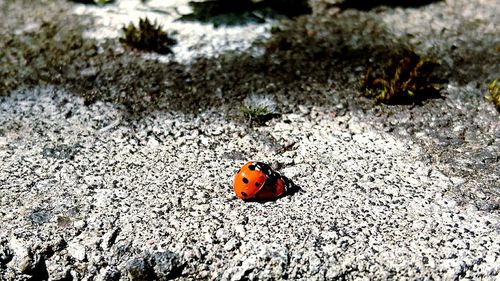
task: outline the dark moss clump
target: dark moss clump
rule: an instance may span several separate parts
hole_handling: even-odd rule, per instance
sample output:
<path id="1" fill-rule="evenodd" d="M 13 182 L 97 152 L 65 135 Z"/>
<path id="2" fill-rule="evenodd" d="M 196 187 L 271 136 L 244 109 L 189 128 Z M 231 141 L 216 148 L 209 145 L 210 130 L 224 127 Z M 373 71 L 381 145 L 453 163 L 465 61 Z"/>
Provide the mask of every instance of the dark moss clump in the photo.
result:
<path id="1" fill-rule="evenodd" d="M 163 28 L 155 22 L 153 24 L 146 18 L 140 20 L 138 27 L 131 23 L 127 26 L 123 27 L 124 37 L 120 38 L 119 41 L 135 49 L 156 52 L 160 54 L 167 54 L 172 53 L 171 47 L 178 42 L 171 35 L 161 29 Z"/>
<path id="2" fill-rule="evenodd" d="M 281 16 L 292 17 L 313 12 L 306 0 L 265 0 L 261 1 L 241 0 L 212 0 L 201 2 L 190 2 L 189 5 L 193 8 L 193 13 L 181 17 L 180 19 L 188 21 L 197 21 L 211 23 L 216 26 L 225 25 L 233 25 L 244 24 L 250 22 L 255 22 L 259 23 L 264 22 L 266 18 L 277 18 Z"/>
<path id="3" fill-rule="evenodd" d="M 486 97 L 489 101 L 493 102 L 498 110 L 500 111 L 500 81 L 497 79 L 496 79 L 489 84 L 488 89 L 491 95 Z"/>
<path id="4" fill-rule="evenodd" d="M 419 103 L 426 99 L 440 97 L 440 85 L 443 81 L 433 75 L 433 69 L 439 64 L 419 56 L 413 51 L 409 49 L 403 49 L 389 55 L 388 59 L 386 64 L 375 68 L 370 68 L 367 73 L 362 85 L 365 91 L 366 96 L 374 99 L 378 102 L 389 104 L 410 104 Z"/>

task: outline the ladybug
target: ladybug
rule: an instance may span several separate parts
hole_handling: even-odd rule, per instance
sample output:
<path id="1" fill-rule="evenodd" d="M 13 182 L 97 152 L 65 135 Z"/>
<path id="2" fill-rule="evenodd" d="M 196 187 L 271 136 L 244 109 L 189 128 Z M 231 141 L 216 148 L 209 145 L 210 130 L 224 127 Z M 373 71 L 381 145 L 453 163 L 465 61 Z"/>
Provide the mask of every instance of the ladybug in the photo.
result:
<path id="1" fill-rule="evenodd" d="M 284 195 L 287 191 L 287 181 L 280 174 L 276 172 L 267 164 L 261 162 L 252 161 L 248 162 L 239 169 L 234 178 L 233 187 L 236 196 L 244 200 L 251 200 L 264 201 L 276 199 Z"/>

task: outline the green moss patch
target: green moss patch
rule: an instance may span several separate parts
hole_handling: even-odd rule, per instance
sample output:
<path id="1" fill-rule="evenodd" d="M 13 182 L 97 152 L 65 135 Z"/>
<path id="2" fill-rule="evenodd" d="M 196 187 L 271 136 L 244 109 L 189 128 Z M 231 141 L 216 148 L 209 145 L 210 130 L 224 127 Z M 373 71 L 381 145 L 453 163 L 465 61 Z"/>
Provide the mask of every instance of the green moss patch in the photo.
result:
<path id="1" fill-rule="evenodd" d="M 251 125 L 255 124 L 260 125 L 264 125 L 268 121 L 274 118 L 279 116 L 276 111 L 276 103 L 271 96 L 263 95 L 256 95 L 252 94 L 247 96 L 243 102 L 243 104 L 240 109 L 240 113 L 243 118 L 247 122 Z"/>
<path id="2" fill-rule="evenodd" d="M 494 104 L 499 111 L 500 111 L 500 80 L 498 79 L 494 79 L 488 86 L 488 88 L 490 95 L 486 97 L 486 98 Z"/>
<path id="3" fill-rule="evenodd" d="M 426 99 L 440 97 L 440 85 L 443 81 L 433 74 L 433 70 L 438 64 L 430 60 L 420 56 L 410 49 L 400 49 L 389 55 L 386 63 L 374 68 L 369 69 L 363 82 L 363 86 L 366 96 L 374 99 L 378 102 L 390 104 L 406 104 L 419 103 Z"/>
<path id="4" fill-rule="evenodd" d="M 267 108 L 263 107 L 254 107 L 242 106 L 240 110 L 242 116 L 245 121 L 252 125 L 252 124 L 263 125 L 268 121 L 275 117 L 279 116 L 278 114 L 270 112 Z"/>

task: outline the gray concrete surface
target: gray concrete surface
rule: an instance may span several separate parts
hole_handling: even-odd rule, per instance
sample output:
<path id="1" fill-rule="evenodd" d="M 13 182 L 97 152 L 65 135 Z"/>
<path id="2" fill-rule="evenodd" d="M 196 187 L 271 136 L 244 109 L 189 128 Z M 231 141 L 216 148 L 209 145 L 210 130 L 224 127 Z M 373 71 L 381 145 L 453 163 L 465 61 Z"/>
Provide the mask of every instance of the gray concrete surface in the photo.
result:
<path id="1" fill-rule="evenodd" d="M 1 206 L 0 252 L 4 263 L 2 277 L 24 279 L 18 272 L 42 274 L 44 267 L 52 280 L 70 276 L 76 279 L 115 280 L 111 277 L 120 272 L 123 280 L 138 276 L 201 278 L 230 280 L 283 278 L 298 279 L 372 278 L 377 279 L 431 278 L 438 279 L 477 278 L 496 279 L 500 271 L 499 219 L 497 213 L 479 211 L 472 206 L 458 206 L 454 200 L 442 195 L 454 184 L 451 179 L 421 159 L 422 149 L 347 116 L 336 117 L 323 108 L 312 108 L 310 112 L 287 114 L 270 126 L 251 131 L 237 123 L 229 122 L 218 112 L 204 112 L 197 116 L 158 112 L 138 121 L 126 122 L 115 105 L 99 102 L 87 108 L 82 105 L 82 100 L 60 90 L 48 88 L 13 93 L 0 103 L 2 129 L 0 182 L 2 187 Z M 251 158 L 272 163 L 305 190 L 295 195 L 267 203 L 246 203 L 235 198 L 231 190 L 231 178 L 237 167 Z M 162 254 L 168 262 L 150 262 Z M 292 144 L 291 150 L 282 153 L 282 148 Z"/>
<path id="2" fill-rule="evenodd" d="M 138 76 L 173 67 L 169 75 L 185 75 L 175 65 L 151 62 L 151 58 L 124 52 L 109 54 L 104 45 L 88 56 L 64 50 L 65 36 L 76 42 L 79 37 L 66 31 L 81 22 L 90 25 L 90 20 L 73 15 L 73 5 L 66 1 L 41 2 L 0 0 L 4 21 L 0 22 L 0 47 L 8 53 L 0 62 L 12 62 L 3 74 L 15 73 L 13 80 L 0 80 L 2 87 L 16 80 L 19 87 L 0 97 L 0 280 L 196 280 L 276 280 L 281 279 L 304 280 L 498 280 L 500 276 L 500 114 L 485 98 L 485 84 L 498 76 L 498 6 L 495 1 L 448 0 L 417 8 L 381 8 L 366 12 L 331 10 L 287 22 L 300 42 L 308 30 L 326 47 L 340 46 L 353 54 L 353 62 L 340 59 L 329 67 L 336 67 L 327 82 L 320 79 L 321 70 L 311 74 L 299 91 L 278 78 L 266 80 L 265 89 L 248 89 L 236 84 L 234 92 L 200 88 L 204 80 L 192 74 L 192 92 L 173 92 L 168 86 L 162 94 L 142 95 L 155 89 L 151 84 L 183 81 Z M 383 45 L 406 35 L 419 52 L 435 54 L 443 62 L 442 75 L 449 77 L 443 99 L 431 100 L 420 106 L 397 106 L 375 105 L 360 96 L 357 83 L 368 67 L 355 54 L 370 44 Z M 246 203 L 233 196 L 231 184 L 234 173 L 249 159 L 267 162 L 304 189 L 299 193 L 266 203 Z M 245 96 L 264 94 L 275 102 L 280 116 L 259 127 L 251 127 L 236 116 Z M 243 77 L 250 88 L 268 78 L 248 69 L 225 68 L 224 59 L 201 62 L 201 73 L 206 73 L 208 87 L 229 78 Z M 33 43 L 34 64 L 18 58 L 17 41 Z M 46 20 L 63 23 L 55 38 L 35 32 Z M 84 98 L 88 85 L 96 84 L 97 89 L 110 88 L 88 106 Z M 61 72 L 50 56 L 38 50 L 44 48 L 70 64 Z M 132 106 L 144 102 L 149 110 L 140 115 L 130 115 Z M 275 56 L 285 65 L 295 65 L 296 56 L 290 61 L 279 53 Z M 219 67 L 235 72 L 217 81 Z M 183 108 L 183 100 L 198 102 L 186 104 L 200 108 Z M 260 81 L 248 80 L 238 72 L 247 73 Z M 326 1 L 311 1 L 319 7 Z M 121 76 L 108 75 L 120 69 Z M 207 98 L 206 106 L 198 98 Z"/>

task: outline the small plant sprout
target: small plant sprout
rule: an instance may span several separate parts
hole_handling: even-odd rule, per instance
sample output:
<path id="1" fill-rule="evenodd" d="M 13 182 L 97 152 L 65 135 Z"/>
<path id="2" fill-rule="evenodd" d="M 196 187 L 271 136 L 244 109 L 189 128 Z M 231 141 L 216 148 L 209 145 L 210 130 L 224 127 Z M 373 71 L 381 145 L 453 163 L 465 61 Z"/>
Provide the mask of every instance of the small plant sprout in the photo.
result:
<path id="1" fill-rule="evenodd" d="M 387 64 L 374 69 L 370 68 L 367 73 L 362 86 L 365 91 L 365 96 L 375 99 L 378 102 L 389 104 L 407 104 L 418 103 L 426 99 L 440 97 L 440 80 L 432 75 L 432 70 L 438 64 L 429 60 L 422 58 L 414 52 L 405 48 L 400 52 L 396 52 L 390 55 L 388 59 Z"/>
<path id="2" fill-rule="evenodd" d="M 268 95 L 259 95 L 251 94 L 244 99 L 243 104 L 240 110 L 243 117 L 251 124 L 254 122 L 261 125 L 278 115 L 276 112 L 276 103 L 273 97 Z"/>
<path id="3" fill-rule="evenodd" d="M 162 26 L 155 22 L 152 24 L 147 17 L 143 19 L 140 19 L 138 27 L 131 23 L 127 26 L 122 27 L 125 36 L 119 39 L 120 42 L 138 50 L 153 51 L 162 54 L 168 54 L 172 53 L 171 46 L 175 45 L 177 42 L 172 36 L 172 35 L 162 30 Z"/>
<path id="4" fill-rule="evenodd" d="M 500 83 L 499 79 L 495 79 L 488 85 L 488 89 L 490 93 L 490 95 L 485 97 L 487 98 L 486 99 L 494 103 L 498 111 L 499 110 L 500 112 Z"/>

